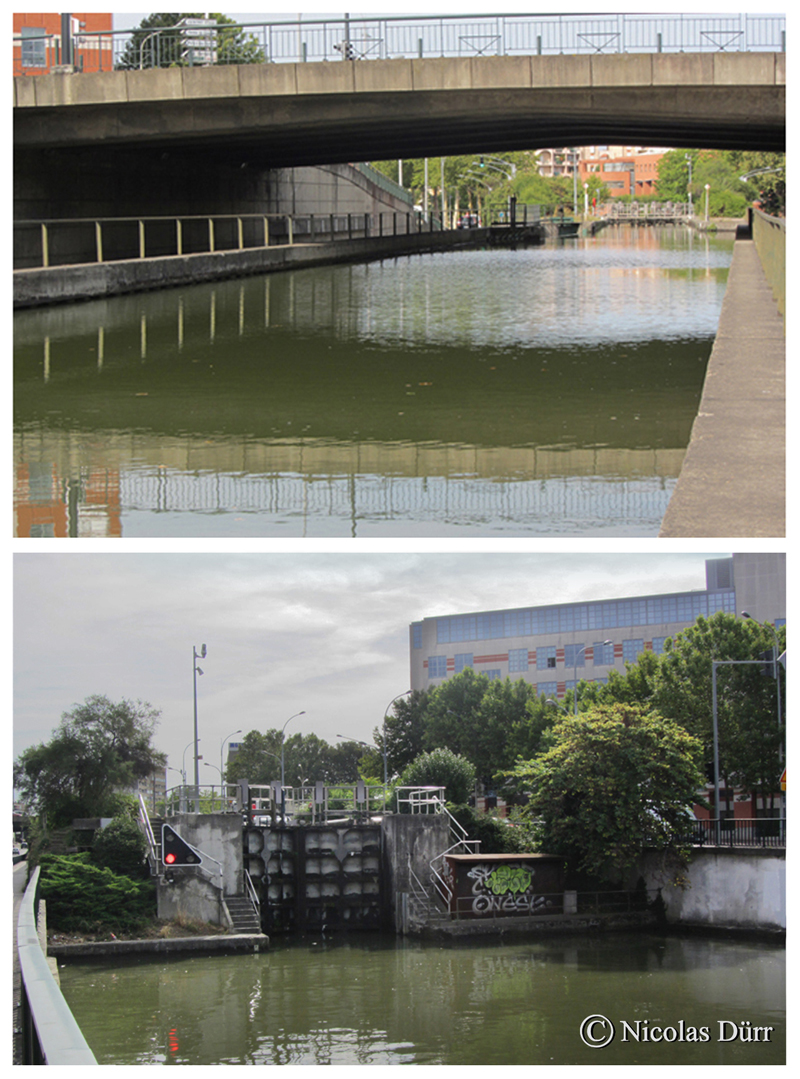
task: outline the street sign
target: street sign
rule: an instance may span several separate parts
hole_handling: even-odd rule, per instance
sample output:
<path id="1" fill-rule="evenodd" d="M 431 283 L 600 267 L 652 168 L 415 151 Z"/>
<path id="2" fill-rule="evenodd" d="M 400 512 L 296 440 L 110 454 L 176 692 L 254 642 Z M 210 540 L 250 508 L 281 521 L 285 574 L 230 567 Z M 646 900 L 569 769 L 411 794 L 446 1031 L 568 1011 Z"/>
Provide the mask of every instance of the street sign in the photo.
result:
<path id="1" fill-rule="evenodd" d="M 780 778 L 780 783 L 781 789 L 784 793 L 786 790 L 786 769 L 785 767 Z"/>

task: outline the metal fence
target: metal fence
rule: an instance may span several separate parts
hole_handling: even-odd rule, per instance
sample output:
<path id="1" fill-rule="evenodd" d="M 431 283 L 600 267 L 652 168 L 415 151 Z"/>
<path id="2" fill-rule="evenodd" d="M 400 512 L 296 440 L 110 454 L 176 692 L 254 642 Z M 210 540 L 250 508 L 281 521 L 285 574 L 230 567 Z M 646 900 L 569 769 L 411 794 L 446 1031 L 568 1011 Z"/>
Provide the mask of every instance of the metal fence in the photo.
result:
<path id="1" fill-rule="evenodd" d="M 671 14 L 522 15 L 515 14 L 443 16 L 363 17 L 227 24 L 195 19 L 180 27 L 75 34 L 72 61 L 77 70 L 140 69 L 161 66 L 413 58 L 616 53 L 786 51 L 786 20 L 783 14 Z M 15 58 L 15 74 L 40 74 L 65 61 L 58 35 L 44 35 L 36 50 Z"/>
<path id="2" fill-rule="evenodd" d="M 345 240 L 391 237 L 441 230 L 441 220 L 434 215 L 410 210 L 373 213 L 321 214 L 235 214 L 85 218 L 18 220 L 14 222 L 14 269 L 44 268 L 79 264 L 243 250 L 288 244 L 331 242 Z"/>
<path id="3" fill-rule="evenodd" d="M 692 830 L 686 841 L 693 845 L 732 847 L 759 847 L 786 848 L 786 818 L 728 818 L 720 820 L 699 820 L 692 823 Z"/>

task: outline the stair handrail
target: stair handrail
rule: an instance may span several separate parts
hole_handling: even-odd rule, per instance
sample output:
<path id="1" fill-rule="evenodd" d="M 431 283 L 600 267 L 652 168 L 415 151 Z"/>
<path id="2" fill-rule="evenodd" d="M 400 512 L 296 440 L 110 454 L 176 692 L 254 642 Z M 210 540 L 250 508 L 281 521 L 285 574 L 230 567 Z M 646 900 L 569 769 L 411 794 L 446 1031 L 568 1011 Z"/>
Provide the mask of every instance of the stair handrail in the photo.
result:
<path id="1" fill-rule="evenodd" d="M 139 822 L 148 846 L 148 852 L 154 863 L 155 869 L 157 872 L 158 860 L 158 849 L 145 801 L 141 793 L 138 794 L 139 808 Z"/>
<path id="2" fill-rule="evenodd" d="M 454 853 L 480 853 L 480 840 L 470 839 L 466 830 L 448 809 L 443 799 L 438 797 L 439 806 L 436 811 L 446 815 L 449 821 L 450 836 L 453 841 L 449 847 L 435 856 L 430 862 L 431 880 L 435 893 L 444 902 L 445 908 L 449 910 L 454 892 L 441 872 L 446 855 Z"/>
<path id="3" fill-rule="evenodd" d="M 246 868 L 244 872 L 245 891 L 256 913 L 260 916 L 260 900 L 250 875 Z"/>

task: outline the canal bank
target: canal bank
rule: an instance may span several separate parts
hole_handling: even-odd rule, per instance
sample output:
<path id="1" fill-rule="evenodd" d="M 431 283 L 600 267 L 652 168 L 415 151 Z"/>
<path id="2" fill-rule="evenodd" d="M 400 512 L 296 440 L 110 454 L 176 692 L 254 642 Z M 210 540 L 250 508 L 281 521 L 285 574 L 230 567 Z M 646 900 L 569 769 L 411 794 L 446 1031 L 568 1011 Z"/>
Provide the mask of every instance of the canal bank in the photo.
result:
<path id="1" fill-rule="evenodd" d="M 703 537 L 784 537 L 785 531 L 785 328 L 752 236 L 744 229 L 737 236 L 717 333 L 708 366 L 700 405 L 677 484 L 668 505 L 659 534 L 661 538 Z"/>
<path id="2" fill-rule="evenodd" d="M 88 263 L 78 265 L 16 270 L 13 275 L 13 305 L 18 309 L 73 302 L 245 276 L 350 262 L 365 262 L 404 255 L 441 251 L 485 241 L 489 229 L 470 230 L 426 231 L 338 240 L 322 243 L 297 243 L 237 250 L 212 251 L 194 254 Z"/>

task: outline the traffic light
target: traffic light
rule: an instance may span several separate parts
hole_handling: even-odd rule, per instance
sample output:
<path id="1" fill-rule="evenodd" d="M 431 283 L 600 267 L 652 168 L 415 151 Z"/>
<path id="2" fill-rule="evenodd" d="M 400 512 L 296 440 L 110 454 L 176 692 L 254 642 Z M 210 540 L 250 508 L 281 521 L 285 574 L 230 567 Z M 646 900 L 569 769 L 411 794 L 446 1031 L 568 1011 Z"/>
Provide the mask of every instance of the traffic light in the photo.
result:
<path id="1" fill-rule="evenodd" d="M 203 857 L 198 851 L 179 836 L 171 826 L 163 823 L 162 828 L 161 859 L 163 864 L 169 867 L 187 865 L 196 865 L 201 863 Z"/>

